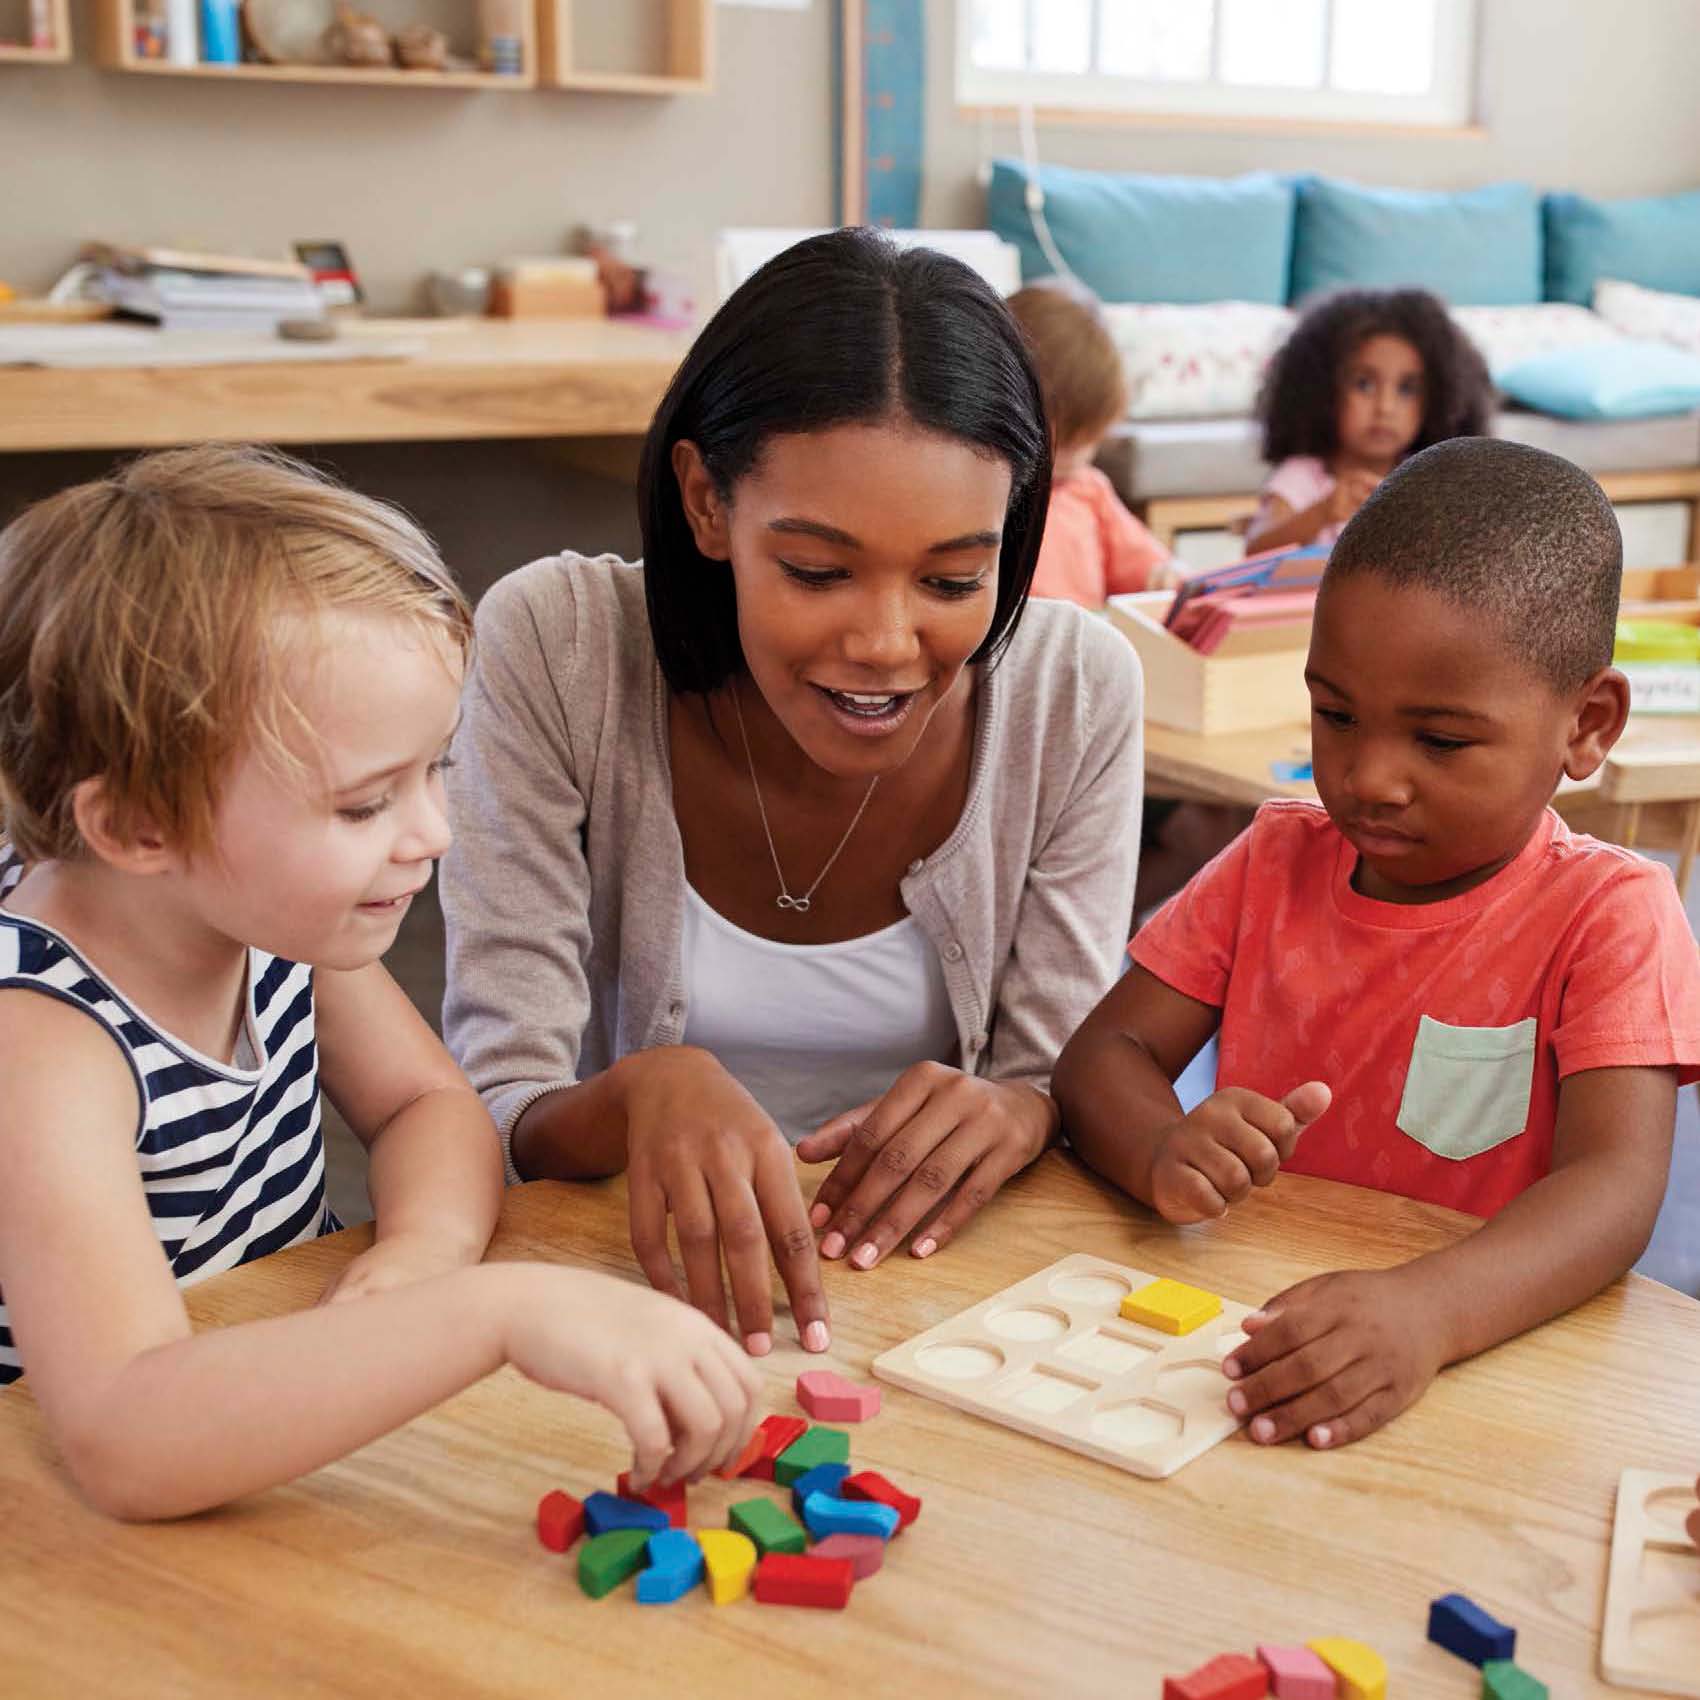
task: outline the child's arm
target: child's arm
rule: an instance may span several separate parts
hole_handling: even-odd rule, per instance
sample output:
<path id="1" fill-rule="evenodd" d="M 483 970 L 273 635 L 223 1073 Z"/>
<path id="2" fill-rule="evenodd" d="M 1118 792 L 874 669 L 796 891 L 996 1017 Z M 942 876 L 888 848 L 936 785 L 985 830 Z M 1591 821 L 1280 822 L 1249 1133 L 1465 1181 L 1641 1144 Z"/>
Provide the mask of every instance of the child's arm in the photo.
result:
<path id="1" fill-rule="evenodd" d="M 1112 488 L 1108 491 L 1103 532 L 1106 547 L 1105 596 L 1174 587 L 1185 577 L 1176 567 L 1171 553 L 1124 504 Z"/>
<path id="2" fill-rule="evenodd" d="M 1551 1171 L 1473 1235 L 1448 1248 L 1389 1271 L 1331 1273 L 1302 1283 L 1271 1300 L 1246 1329 L 1253 1336 L 1223 1367 L 1239 1379 L 1229 1404 L 1251 1418 L 1251 1438 L 1272 1444 L 1302 1433 L 1313 1446 L 1338 1446 L 1368 1434 L 1414 1402 L 1439 1370 L 1579 1305 L 1626 1271 L 1646 1246 L 1664 1194 L 1673 1132 L 1676 1083 L 1675 1069 L 1624 1067 L 1582 1071 L 1561 1082 Z"/>
<path id="3" fill-rule="evenodd" d="M 1247 555 L 1284 547 L 1302 547 L 1313 542 L 1324 527 L 1345 525 L 1373 492 L 1380 481 L 1372 474 L 1357 470 L 1344 472 L 1328 495 L 1297 511 L 1282 496 L 1267 493 L 1245 537 Z"/>
<path id="4" fill-rule="evenodd" d="M 753 1425 L 754 1375 L 730 1340 L 692 1310 L 638 1286 L 583 1271 L 537 1264 L 487 1264 L 329 1307 L 193 1335 L 147 1208 L 133 1151 L 139 1100 L 128 1066 L 110 1038 L 82 1013 L 34 992 L 0 990 L 0 1287 L 32 1391 L 73 1476 L 94 1505 L 117 1517 L 150 1518 L 186 1515 L 303 1474 L 381 1435 L 508 1361 L 540 1384 L 602 1401 L 630 1430 L 637 1480 L 696 1475 L 736 1452 Z"/>
<path id="5" fill-rule="evenodd" d="M 1186 1115 L 1171 1084 L 1217 1029 L 1220 1011 L 1176 990 L 1136 963 L 1109 991 L 1065 1047 L 1052 1079 L 1069 1141 L 1087 1164 L 1171 1222 L 1184 1223 L 1218 1217 L 1256 1187 L 1270 1184 L 1304 1128 L 1328 1108 L 1328 1088 L 1315 1080 L 1296 1087 L 1281 1103 L 1240 1087 L 1216 1092 Z"/>
<path id="6" fill-rule="evenodd" d="M 502 1160 L 495 1126 L 464 1075 L 381 963 L 348 972 L 317 970 L 314 980 L 321 1085 L 369 1153 L 368 1185 L 376 1220 L 375 1244 L 346 1267 L 327 1289 L 326 1298 L 347 1299 L 479 1261 L 495 1226 L 503 1184 Z"/>

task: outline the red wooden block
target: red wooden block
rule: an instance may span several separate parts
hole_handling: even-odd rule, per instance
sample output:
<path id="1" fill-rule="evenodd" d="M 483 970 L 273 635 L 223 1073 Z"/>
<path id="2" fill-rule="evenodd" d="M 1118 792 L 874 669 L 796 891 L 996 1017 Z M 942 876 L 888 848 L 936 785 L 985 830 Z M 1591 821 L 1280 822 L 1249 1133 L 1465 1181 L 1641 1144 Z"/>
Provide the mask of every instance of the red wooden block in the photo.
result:
<path id="1" fill-rule="evenodd" d="M 819 1422 L 859 1422 L 873 1417 L 880 1409 L 881 1393 L 878 1387 L 859 1385 L 830 1370 L 807 1371 L 798 1376 L 795 1389 L 798 1402 L 807 1413 Z"/>
<path id="2" fill-rule="evenodd" d="M 822 1559 L 847 1559 L 852 1563 L 855 1580 L 860 1581 L 877 1572 L 882 1566 L 886 1545 L 885 1540 L 878 1535 L 846 1533 L 841 1532 L 828 1536 L 809 1549 L 809 1556 Z"/>
<path id="3" fill-rule="evenodd" d="M 876 1471 L 862 1471 L 845 1478 L 838 1490 L 841 1497 L 875 1502 L 889 1506 L 899 1513 L 899 1533 L 917 1518 L 922 1507 L 921 1499 L 903 1492 Z"/>
<path id="4" fill-rule="evenodd" d="M 848 1603 L 854 1583 L 854 1565 L 850 1558 L 822 1558 L 811 1555 L 767 1553 L 759 1560 L 754 1573 L 753 1592 L 758 1602 L 837 1609 L 843 1609 Z"/>
<path id="5" fill-rule="evenodd" d="M 621 1472 L 617 1479 L 617 1493 L 621 1497 L 647 1504 L 666 1513 L 671 1527 L 683 1529 L 687 1526 L 686 1486 L 683 1481 L 662 1485 L 657 1483 L 642 1491 L 632 1490 L 630 1483 L 630 1470 Z"/>
<path id="6" fill-rule="evenodd" d="M 779 1455 L 793 1444 L 810 1427 L 807 1419 L 775 1414 L 762 1419 L 743 1454 L 718 1473 L 725 1478 L 746 1477 L 773 1481 L 776 1461 Z"/>
<path id="7" fill-rule="evenodd" d="M 564 1552 L 582 1535 L 584 1524 L 583 1508 L 580 1501 L 558 1489 L 547 1493 L 538 1504 L 536 1520 L 538 1537 L 544 1546 L 555 1552 Z"/>
<path id="8" fill-rule="evenodd" d="M 1214 1658 L 1187 1676 L 1165 1678 L 1162 1700 L 1263 1700 L 1268 1692 L 1268 1669 L 1261 1661 L 1246 1654 L 1228 1653 Z"/>

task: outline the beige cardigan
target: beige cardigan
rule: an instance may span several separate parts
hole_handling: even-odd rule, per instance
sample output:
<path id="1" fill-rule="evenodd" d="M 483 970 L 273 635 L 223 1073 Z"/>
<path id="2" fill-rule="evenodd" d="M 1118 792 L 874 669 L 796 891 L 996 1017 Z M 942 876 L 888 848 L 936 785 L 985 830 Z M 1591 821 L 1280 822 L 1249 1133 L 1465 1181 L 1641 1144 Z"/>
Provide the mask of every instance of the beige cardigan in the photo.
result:
<path id="1" fill-rule="evenodd" d="M 540 560 L 500 580 L 478 607 L 476 656 L 448 780 L 455 841 L 440 868 L 448 947 L 444 1035 L 500 1128 L 505 1153 L 517 1118 L 538 1098 L 601 1071 L 633 1050 L 679 1043 L 687 1016 L 681 961 L 685 874 L 671 791 L 665 688 L 648 626 L 641 565 L 564 555 Z M 900 895 L 938 952 L 958 1030 L 963 1068 L 991 1078 L 1046 1084 L 1058 1050 L 1116 976 L 1130 923 L 1142 799 L 1141 678 L 1134 650 L 1107 625 L 1069 603 L 1032 601 L 1007 651 L 980 683 L 968 799 L 954 832 L 933 854 L 910 865 Z"/>

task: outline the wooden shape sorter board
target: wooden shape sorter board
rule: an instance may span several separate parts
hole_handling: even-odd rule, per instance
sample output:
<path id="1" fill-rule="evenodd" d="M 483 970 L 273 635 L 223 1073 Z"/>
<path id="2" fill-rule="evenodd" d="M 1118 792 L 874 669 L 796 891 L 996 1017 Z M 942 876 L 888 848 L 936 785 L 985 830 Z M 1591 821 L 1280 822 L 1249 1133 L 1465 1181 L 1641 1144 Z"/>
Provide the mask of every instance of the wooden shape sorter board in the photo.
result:
<path id="1" fill-rule="evenodd" d="M 1694 1477 L 1629 1468 L 1622 1473 L 1619 1484 L 1600 1657 L 1601 1674 L 1614 1685 L 1682 1696 L 1700 1696 L 1700 1552 L 1687 1534 L 1684 1521 L 1696 1505 Z"/>
<path id="2" fill-rule="evenodd" d="M 1141 1476 L 1168 1477 L 1241 1426 L 1224 1404 L 1229 1384 L 1219 1367 L 1222 1356 L 1245 1339 L 1240 1324 L 1253 1307 L 1224 1300 L 1221 1315 L 1179 1338 L 1119 1317 L 1120 1300 L 1155 1278 L 1147 1273 L 1082 1253 L 1058 1262 L 883 1354 L 871 1367 L 878 1378 Z"/>

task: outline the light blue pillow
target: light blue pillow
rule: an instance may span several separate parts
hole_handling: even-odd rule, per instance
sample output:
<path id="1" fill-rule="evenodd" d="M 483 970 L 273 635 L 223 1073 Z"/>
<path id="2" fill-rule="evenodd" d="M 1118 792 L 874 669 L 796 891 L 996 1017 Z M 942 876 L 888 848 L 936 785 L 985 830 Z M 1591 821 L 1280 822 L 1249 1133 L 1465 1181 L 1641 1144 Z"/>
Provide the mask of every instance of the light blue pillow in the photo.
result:
<path id="1" fill-rule="evenodd" d="M 1294 187 L 1272 173 L 1222 179 L 1106 173 L 1051 165 L 1039 167 L 1038 180 L 1044 195 L 1043 213 L 1057 249 L 1078 278 L 1105 301 L 1195 303 L 1229 300 L 1281 305 L 1287 301 Z M 1024 281 L 1053 274 L 1055 268 L 1042 250 L 1025 197 L 1029 173 L 1020 161 L 997 160 L 986 199 L 989 228 L 1019 247 Z"/>
<path id="2" fill-rule="evenodd" d="M 1496 375 L 1500 388 L 1515 401 L 1542 412 L 1568 418 L 1598 420 L 1631 419 L 1700 409 L 1700 357 L 1666 343 L 1625 339 L 1556 350 L 1527 359 Z"/>
<path id="3" fill-rule="evenodd" d="M 1602 278 L 1617 279 L 1660 291 L 1700 295 L 1700 190 L 1659 197 L 1598 201 L 1573 193 L 1551 193 L 1545 198 L 1546 292 L 1548 299 L 1591 306 L 1595 284 Z"/>
<path id="4" fill-rule="evenodd" d="M 1540 301 L 1542 284 L 1540 206 L 1534 191 L 1525 184 L 1504 183 L 1456 193 L 1366 187 L 1327 178 L 1307 177 L 1298 184 L 1294 237 L 1292 294 L 1295 302 L 1318 291 L 1343 287 L 1428 289 L 1452 305 L 1521 305 Z"/>

